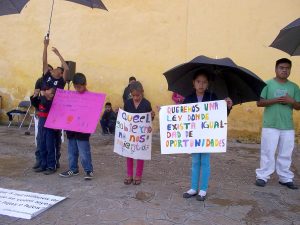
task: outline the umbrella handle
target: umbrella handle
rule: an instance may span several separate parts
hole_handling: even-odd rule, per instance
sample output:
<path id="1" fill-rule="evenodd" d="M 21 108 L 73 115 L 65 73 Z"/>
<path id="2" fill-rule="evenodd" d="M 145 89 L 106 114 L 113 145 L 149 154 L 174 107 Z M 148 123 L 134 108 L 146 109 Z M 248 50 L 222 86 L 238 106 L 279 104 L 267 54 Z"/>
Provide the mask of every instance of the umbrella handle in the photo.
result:
<path id="1" fill-rule="evenodd" d="M 53 11 L 54 5 L 54 0 L 52 2 L 51 14 L 50 15 L 49 24 L 48 31 L 46 36 L 49 40 L 51 26 L 52 18 Z"/>

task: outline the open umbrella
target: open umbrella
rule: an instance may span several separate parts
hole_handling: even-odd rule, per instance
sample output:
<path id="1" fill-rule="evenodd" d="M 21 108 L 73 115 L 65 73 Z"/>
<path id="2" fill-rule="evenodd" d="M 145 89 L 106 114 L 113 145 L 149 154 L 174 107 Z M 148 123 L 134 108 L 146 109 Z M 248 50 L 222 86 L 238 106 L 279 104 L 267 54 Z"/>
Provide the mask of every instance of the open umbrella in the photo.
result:
<path id="1" fill-rule="evenodd" d="M 252 101 L 256 101 L 260 98 L 260 94 L 263 88 L 266 84 L 258 76 L 247 69 L 237 65 L 229 58 L 215 59 L 204 56 L 199 56 L 188 62 L 177 66 L 169 70 L 164 73 L 168 83 L 168 90 L 175 92 L 181 95 L 186 96 L 193 92 L 192 83 L 193 76 L 201 69 L 205 69 L 210 72 L 210 78 L 209 87 L 210 91 L 215 93 L 220 99 L 227 97 L 231 98 L 234 104 L 238 104 Z"/>
<path id="2" fill-rule="evenodd" d="M 76 3 L 87 6 L 93 8 L 97 8 L 107 10 L 107 9 L 103 3 L 102 1 L 98 0 L 65 0 L 68 1 Z"/>
<path id="3" fill-rule="evenodd" d="M 107 10 L 107 9 L 101 0 L 65 0 L 68 1 L 80 4 L 86 6 L 87 6 L 93 9 L 93 8 L 97 8 Z M 51 24 L 53 11 L 54 5 L 55 0 L 52 0 L 52 5 L 50 17 L 49 21 L 49 25 L 47 35 L 47 37 L 49 37 L 51 28 Z"/>
<path id="4" fill-rule="evenodd" d="M 27 3 L 30 0 L 0 0 L 0 16 L 12 14 L 16 14 L 20 13 L 23 8 Z"/>
<path id="5" fill-rule="evenodd" d="M 270 46 L 276 48 L 285 52 L 291 55 L 292 56 L 300 55 L 300 18 L 299 18 L 292 22 L 282 29 L 276 38 L 272 43 Z"/>

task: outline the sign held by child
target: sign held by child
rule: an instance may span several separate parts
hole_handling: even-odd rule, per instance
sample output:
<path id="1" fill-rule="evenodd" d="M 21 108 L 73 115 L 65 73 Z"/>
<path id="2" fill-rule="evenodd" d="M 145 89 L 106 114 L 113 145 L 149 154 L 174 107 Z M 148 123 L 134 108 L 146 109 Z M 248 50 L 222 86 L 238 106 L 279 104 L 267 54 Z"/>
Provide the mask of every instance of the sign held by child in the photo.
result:
<path id="1" fill-rule="evenodd" d="M 139 113 L 137 114 L 133 113 L 129 113 L 121 109 L 119 109 L 116 125 L 115 133 L 114 148 L 114 152 L 120 155 L 125 157 L 129 157 L 135 159 L 147 160 L 151 160 L 151 152 L 152 130 L 152 124 L 151 113 Z"/>
<path id="2" fill-rule="evenodd" d="M 161 147 L 161 153 L 164 154 L 191 153 L 209 153 L 226 152 L 227 134 L 227 107 L 226 102 L 223 100 L 219 101 L 202 102 L 187 104 L 163 106 L 160 111 L 160 125 Z"/>
<path id="3" fill-rule="evenodd" d="M 105 100 L 106 95 L 101 93 L 97 93 L 86 91 L 82 93 L 75 91 L 70 91 L 59 89 L 57 89 L 45 126 L 48 128 L 59 129 L 74 131 L 85 133 L 94 133 L 96 129 Z"/>

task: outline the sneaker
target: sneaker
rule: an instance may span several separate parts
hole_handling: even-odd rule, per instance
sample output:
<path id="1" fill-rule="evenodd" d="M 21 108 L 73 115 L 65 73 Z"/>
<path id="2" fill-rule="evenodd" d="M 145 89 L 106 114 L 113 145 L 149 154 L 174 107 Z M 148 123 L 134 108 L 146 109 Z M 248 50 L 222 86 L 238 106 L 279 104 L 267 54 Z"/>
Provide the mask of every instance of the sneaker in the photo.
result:
<path id="1" fill-rule="evenodd" d="M 45 170 L 44 174 L 46 175 L 50 175 L 56 172 L 56 169 L 49 168 Z"/>
<path id="2" fill-rule="evenodd" d="M 266 185 L 266 181 L 265 181 L 261 179 L 256 179 L 256 183 L 255 181 L 256 186 L 263 187 Z"/>
<path id="3" fill-rule="evenodd" d="M 186 192 L 183 194 L 183 198 L 190 198 L 197 195 L 197 193 L 193 194 L 188 194 L 190 193 Z"/>
<path id="4" fill-rule="evenodd" d="M 37 167 L 39 168 L 33 169 L 35 170 L 33 171 L 38 173 L 46 171 L 46 169 L 41 167 Z"/>
<path id="5" fill-rule="evenodd" d="M 205 201 L 206 197 L 207 196 L 197 195 L 196 198 L 197 201 Z"/>
<path id="6" fill-rule="evenodd" d="M 33 169 L 35 170 L 39 168 L 40 167 L 40 163 L 38 162 L 36 162 L 32 168 Z"/>
<path id="7" fill-rule="evenodd" d="M 183 198 L 190 198 L 197 195 L 197 191 L 196 191 L 192 189 L 189 190 L 183 194 Z"/>
<path id="8" fill-rule="evenodd" d="M 86 175 L 84 177 L 85 180 L 89 180 L 93 179 L 93 172 L 86 172 Z"/>
<path id="9" fill-rule="evenodd" d="M 58 175 L 62 177 L 66 177 L 77 176 L 79 173 L 79 171 L 75 171 L 70 170 L 63 172 Z"/>
<path id="10" fill-rule="evenodd" d="M 299 188 L 292 182 L 285 182 L 287 183 L 281 182 L 279 180 L 279 184 L 286 186 L 290 189 L 296 190 Z"/>

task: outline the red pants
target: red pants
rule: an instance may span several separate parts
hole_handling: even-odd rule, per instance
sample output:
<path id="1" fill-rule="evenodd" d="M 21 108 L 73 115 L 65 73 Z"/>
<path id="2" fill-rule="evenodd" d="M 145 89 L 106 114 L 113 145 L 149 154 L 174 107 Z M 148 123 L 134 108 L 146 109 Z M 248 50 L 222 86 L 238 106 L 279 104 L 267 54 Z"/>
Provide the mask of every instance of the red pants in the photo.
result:
<path id="1" fill-rule="evenodd" d="M 136 176 L 138 177 L 142 177 L 144 164 L 144 160 L 135 160 L 137 161 L 136 170 Z M 133 177 L 133 163 L 134 165 L 133 161 L 135 161 L 131 158 L 127 158 L 127 174 L 129 177 Z"/>

